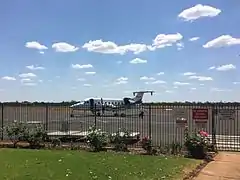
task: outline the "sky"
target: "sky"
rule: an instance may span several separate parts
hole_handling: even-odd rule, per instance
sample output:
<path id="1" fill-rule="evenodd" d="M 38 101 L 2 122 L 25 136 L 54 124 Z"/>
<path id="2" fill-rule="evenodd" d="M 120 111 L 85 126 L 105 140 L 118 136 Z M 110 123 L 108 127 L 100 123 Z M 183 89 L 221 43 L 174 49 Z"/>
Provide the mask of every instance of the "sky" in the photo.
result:
<path id="1" fill-rule="evenodd" d="M 90 0 L 85 1 L 75 0 L 62 1 L 50 0 L 33 1 L 29 0 L 9 0 L 1 2 L 0 11 L 0 40 L 0 101 L 63 101 L 74 100 L 78 101 L 90 97 L 114 98 L 133 97 L 132 91 L 149 90 L 155 91 L 153 96 L 146 94 L 142 100 L 147 102 L 176 101 L 240 101 L 239 91 L 240 87 L 240 33 L 239 29 L 240 19 L 240 1 L 198 0 L 173 1 L 145 0 L 124 0 L 104 1 Z"/>

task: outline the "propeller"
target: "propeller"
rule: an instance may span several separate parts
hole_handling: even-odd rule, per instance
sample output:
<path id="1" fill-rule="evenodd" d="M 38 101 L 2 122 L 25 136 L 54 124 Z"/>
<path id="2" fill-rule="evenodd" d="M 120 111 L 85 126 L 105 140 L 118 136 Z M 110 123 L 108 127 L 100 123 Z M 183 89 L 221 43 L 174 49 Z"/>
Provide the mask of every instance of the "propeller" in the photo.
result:
<path id="1" fill-rule="evenodd" d="M 102 110 L 102 114 L 104 114 L 104 105 L 102 97 L 101 99 Z"/>

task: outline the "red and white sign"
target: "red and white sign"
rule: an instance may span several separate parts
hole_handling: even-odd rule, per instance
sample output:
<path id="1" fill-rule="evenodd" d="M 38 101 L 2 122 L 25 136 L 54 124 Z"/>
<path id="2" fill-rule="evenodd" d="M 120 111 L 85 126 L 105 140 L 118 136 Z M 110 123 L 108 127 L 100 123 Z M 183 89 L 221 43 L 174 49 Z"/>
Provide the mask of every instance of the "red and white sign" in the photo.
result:
<path id="1" fill-rule="evenodd" d="M 208 117 L 208 109 L 192 109 L 192 119 L 195 120 L 195 123 L 207 123 Z"/>

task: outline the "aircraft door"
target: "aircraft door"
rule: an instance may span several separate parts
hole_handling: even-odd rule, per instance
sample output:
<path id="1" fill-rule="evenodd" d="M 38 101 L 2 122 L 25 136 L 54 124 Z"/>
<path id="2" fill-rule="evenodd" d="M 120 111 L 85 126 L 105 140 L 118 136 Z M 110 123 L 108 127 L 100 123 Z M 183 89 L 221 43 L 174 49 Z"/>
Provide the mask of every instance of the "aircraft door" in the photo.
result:
<path id="1" fill-rule="evenodd" d="M 90 109 L 92 109 L 93 111 L 94 107 L 94 99 L 90 99 L 89 101 L 90 105 Z"/>

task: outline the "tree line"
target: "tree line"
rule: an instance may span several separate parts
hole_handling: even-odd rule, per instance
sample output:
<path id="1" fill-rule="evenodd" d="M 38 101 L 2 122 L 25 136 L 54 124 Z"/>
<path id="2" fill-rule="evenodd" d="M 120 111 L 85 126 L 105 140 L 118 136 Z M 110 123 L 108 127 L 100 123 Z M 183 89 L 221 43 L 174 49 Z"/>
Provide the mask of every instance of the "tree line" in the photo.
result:
<path id="1" fill-rule="evenodd" d="M 168 106 L 174 106 L 172 105 L 178 106 L 182 105 L 187 106 L 191 106 L 196 105 L 194 106 L 203 105 L 209 106 L 214 105 L 235 106 L 239 106 L 240 104 L 240 102 L 226 102 L 222 101 L 216 102 L 208 102 L 210 101 L 202 102 L 191 102 L 189 101 L 181 102 L 175 101 L 177 102 L 159 102 L 143 103 L 143 105 L 148 105 L 157 106 L 161 105 Z M 74 104 L 78 102 L 73 100 L 71 101 L 53 102 L 39 102 L 37 101 L 33 102 L 26 101 L 18 102 L 20 101 L 10 102 L 0 102 L 3 105 L 13 106 L 24 105 L 41 106 L 47 105 L 52 106 L 69 106 Z"/>

